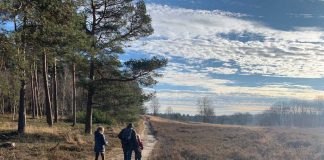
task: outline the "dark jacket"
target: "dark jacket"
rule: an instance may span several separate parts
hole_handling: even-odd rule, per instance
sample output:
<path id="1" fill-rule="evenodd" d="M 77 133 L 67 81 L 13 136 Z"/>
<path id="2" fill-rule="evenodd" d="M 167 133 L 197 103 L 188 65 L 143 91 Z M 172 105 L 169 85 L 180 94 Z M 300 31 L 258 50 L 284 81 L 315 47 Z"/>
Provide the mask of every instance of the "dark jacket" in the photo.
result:
<path id="1" fill-rule="evenodd" d="M 101 133 L 97 131 L 95 131 L 94 136 L 95 142 L 94 151 L 97 152 L 105 152 L 105 145 L 109 144 L 108 143 L 105 138 L 105 136 Z"/>
<path id="2" fill-rule="evenodd" d="M 118 134 L 118 138 L 121 140 L 122 146 L 125 149 L 138 149 L 138 143 L 136 137 L 136 131 L 134 129 L 130 128 L 125 128 Z M 127 139 L 126 136 L 127 138 L 130 133 L 130 139 Z"/>

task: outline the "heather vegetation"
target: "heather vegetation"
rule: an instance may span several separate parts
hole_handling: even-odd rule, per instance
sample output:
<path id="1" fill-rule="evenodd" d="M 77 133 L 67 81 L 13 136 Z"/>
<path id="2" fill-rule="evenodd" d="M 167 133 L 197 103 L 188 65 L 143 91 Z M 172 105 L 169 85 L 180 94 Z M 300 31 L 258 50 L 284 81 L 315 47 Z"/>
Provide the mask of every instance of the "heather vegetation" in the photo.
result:
<path id="1" fill-rule="evenodd" d="M 156 136 L 158 140 L 157 144 L 151 156 L 152 160 L 171 159 L 184 160 L 201 159 L 205 160 L 209 159 L 216 160 L 268 160 L 272 159 L 281 160 L 320 160 L 324 158 L 323 150 L 324 152 L 323 130 L 319 129 L 276 128 L 256 127 L 239 126 L 229 125 L 222 125 L 202 123 L 189 123 L 174 121 L 158 118 L 151 117 L 151 122 Z"/>

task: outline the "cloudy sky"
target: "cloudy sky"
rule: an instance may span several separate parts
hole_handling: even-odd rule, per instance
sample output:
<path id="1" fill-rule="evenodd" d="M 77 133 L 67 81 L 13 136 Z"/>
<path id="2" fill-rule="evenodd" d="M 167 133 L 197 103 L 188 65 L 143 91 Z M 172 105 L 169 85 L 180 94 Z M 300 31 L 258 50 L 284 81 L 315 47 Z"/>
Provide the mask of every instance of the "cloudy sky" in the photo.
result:
<path id="1" fill-rule="evenodd" d="M 161 112 L 164 112 L 166 107 L 171 106 L 174 111 L 183 113 L 196 114 L 196 102 L 199 97 L 208 96 L 213 100 L 216 114 L 220 115 L 238 112 L 246 112 L 257 113 L 265 109 L 275 102 L 292 99 L 302 99 L 311 100 L 318 96 L 324 95 L 324 0 L 201 0 L 147 0 L 147 9 L 152 18 L 155 31 L 153 35 L 133 43 L 122 58 L 135 58 L 161 56 L 169 59 L 169 65 L 161 71 L 165 76 L 159 79 L 159 84 L 147 90 L 156 90 L 161 106 Z"/>
<path id="2" fill-rule="evenodd" d="M 159 56 L 169 58 L 169 65 L 161 71 L 164 75 L 156 86 L 145 89 L 150 92 L 156 91 L 161 105 L 161 112 L 164 112 L 166 107 L 172 107 L 174 111 L 189 114 L 197 114 L 196 103 L 199 97 L 209 96 L 213 101 L 216 115 L 231 114 L 238 112 L 247 112 L 256 113 L 261 112 L 276 102 L 297 99 L 311 100 L 319 96 L 324 96 L 324 0 L 196 0 L 146 0 L 148 11 L 152 18 L 152 24 L 155 30 L 153 35 L 134 42 L 131 45 L 121 57 L 124 60 L 132 58 L 146 58 L 154 56 Z"/>

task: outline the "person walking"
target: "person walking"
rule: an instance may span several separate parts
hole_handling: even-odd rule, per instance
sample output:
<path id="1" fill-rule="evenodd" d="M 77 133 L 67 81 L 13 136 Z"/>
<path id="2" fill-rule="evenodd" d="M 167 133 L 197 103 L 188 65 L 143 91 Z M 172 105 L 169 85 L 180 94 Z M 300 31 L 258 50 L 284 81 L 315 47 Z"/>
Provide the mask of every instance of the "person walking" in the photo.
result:
<path id="1" fill-rule="evenodd" d="M 136 137 L 136 131 L 132 128 L 134 127 L 132 123 L 129 123 L 126 128 L 122 129 L 120 133 L 119 132 L 118 137 L 121 141 L 122 146 L 124 155 L 124 160 L 131 160 L 132 152 L 138 150 L 139 148 L 139 146 Z"/>
<path id="2" fill-rule="evenodd" d="M 141 160 L 142 156 L 142 150 L 144 149 L 142 140 L 141 139 L 139 134 L 137 134 L 136 137 L 138 145 L 138 149 L 136 150 L 135 151 L 135 160 Z"/>
<path id="3" fill-rule="evenodd" d="M 106 141 L 106 139 L 103 133 L 104 133 L 104 128 L 100 126 L 99 126 L 95 132 L 94 135 L 95 147 L 94 145 L 95 156 L 95 160 L 98 160 L 100 154 L 102 159 L 103 160 L 105 159 L 105 146 L 108 145 L 108 141 Z"/>

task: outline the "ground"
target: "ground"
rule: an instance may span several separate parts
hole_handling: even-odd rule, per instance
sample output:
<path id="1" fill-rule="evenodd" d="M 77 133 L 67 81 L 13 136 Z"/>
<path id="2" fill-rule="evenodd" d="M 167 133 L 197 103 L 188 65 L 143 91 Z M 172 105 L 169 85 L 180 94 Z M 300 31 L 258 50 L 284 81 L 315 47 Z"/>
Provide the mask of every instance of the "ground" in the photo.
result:
<path id="1" fill-rule="evenodd" d="M 53 160 L 81 160 L 94 159 L 93 146 L 93 135 L 87 135 L 83 134 L 84 128 L 84 124 L 79 124 L 75 127 L 71 127 L 71 123 L 63 122 L 56 123 L 53 127 L 48 127 L 46 124 L 45 119 L 35 119 L 27 118 L 27 123 L 26 134 L 22 136 L 17 135 L 16 131 L 17 129 L 17 121 L 12 121 L 9 115 L 4 116 L 0 115 L 0 143 L 8 142 L 12 142 L 16 143 L 16 147 L 12 149 L 0 148 L 0 160 L 13 160 L 17 159 L 29 160 L 33 159 L 46 160 L 48 159 Z M 101 125 L 105 127 L 105 134 L 109 141 L 109 144 L 106 155 L 107 159 L 122 159 L 122 152 L 119 140 L 117 136 L 119 132 L 125 125 L 115 125 L 113 126 Z M 143 120 L 141 120 L 135 125 L 138 133 L 144 133 L 146 132 Z M 94 124 L 94 130 L 99 124 Z M 146 135 L 142 137 L 145 138 Z"/>
<path id="2" fill-rule="evenodd" d="M 167 120 L 155 117 L 151 117 L 151 122 L 158 141 L 151 155 L 150 159 L 155 160 L 164 160 L 168 159 L 181 160 L 324 160 L 324 129 L 309 129 L 287 128 L 276 128 L 252 127 L 238 126 L 216 125 L 200 123 L 185 123 Z"/>
<path id="3" fill-rule="evenodd" d="M 147 122 L 145 117 L 136 124 L 137 132 L 141 134 L 144 144 L 143 159 L 156 160 L 324 160 L 324 130 L 312 128 L 305 129 L 291 128 L 275 128 L 236 126 L 204 124 L 205 123 L 186 123 L 168 120 L 155 117 L 149 117 Z M 13 160 L 18 159 L 29 160 L 33 159 L 46 160 L 79 160 L 94 159 L 93 146 L 93 135 L 83 135 L 84 125 L 79 124 L 75 127 L 71 127 L 71 123 L 59 122 L 52 127 L 48 127 L 44 119 L 34 119 L 28 118 L 27 123 L 26 134 L 22 136 L 16 135 L 17 122 L 11 120 L 10 115 L 6 116 L 0 116 L 0 143 L 7 142 L 14 142 L 18 145 L 14 149 L 0 148 L 0 160 Z M 122 159 L 122 152 L 117 134 L 126 125 L 120 125 L 112 126 L 102 125 L 106 128 L 105 135 L 109 140 L 110 144 L 107 148 L 106 156 L 108 160 L 118 160 Z M 95 123 L 94 129 L 98 126 Z"/>

